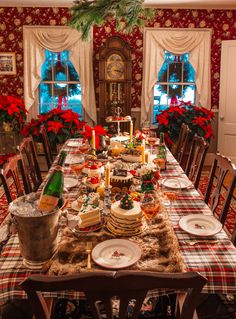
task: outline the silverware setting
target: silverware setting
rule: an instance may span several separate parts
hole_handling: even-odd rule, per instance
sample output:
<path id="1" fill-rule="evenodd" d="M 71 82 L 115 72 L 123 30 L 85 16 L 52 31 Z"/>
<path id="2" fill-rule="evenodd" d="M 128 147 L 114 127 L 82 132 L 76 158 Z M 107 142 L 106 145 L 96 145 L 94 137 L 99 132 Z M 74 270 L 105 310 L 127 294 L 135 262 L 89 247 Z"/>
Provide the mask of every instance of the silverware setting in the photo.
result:
<path id="1" fill-rule="evenodd" d="M 91 256 L 92 246 L 92 242 L 90 241 L 89 240 L 86 244 L 87 260 L 87 269 L 90 270 L 91 268 Z"/>

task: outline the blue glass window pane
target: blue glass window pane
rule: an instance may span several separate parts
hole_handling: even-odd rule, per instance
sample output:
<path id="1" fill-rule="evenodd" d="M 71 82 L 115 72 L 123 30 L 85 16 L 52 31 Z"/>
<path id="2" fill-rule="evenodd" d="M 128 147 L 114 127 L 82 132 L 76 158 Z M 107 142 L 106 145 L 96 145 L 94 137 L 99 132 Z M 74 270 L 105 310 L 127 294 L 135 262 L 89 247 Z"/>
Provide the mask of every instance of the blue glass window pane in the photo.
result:
<path id="1" fill-rule="evenodd" d="M 154 105 L 167 105 L 167 85 L 160 85 L 158 84 L 154 86 Z"/>
<path id="2" fill-rule="evenodd" d="M 172 84 L 174 85 L 170 85 L 169 88 L 168 104 L 170 104 L 170 101 L 172 97 L 177 97 L 175 98 L 180 99 L 182 96 L 182 86 L 180 85 Z"/>
<path id="3" fill-rule="evenodd" d="M 55 79 L 53 80 L 58 81 L 67 81 L 66 66 L 66 64 L 59 61 L 54 65 L 54 73 Z"/>
<path id="4" fill-rule="evenodd" d="M 39 88 L 40 92 L 40 104 L 48 103 L 52 103 L 52 86 L 51 84 L 41 83 Z"/>
<path id="5" fill-rule="evenodd" d="M 195 85 L 184 85 L 183 88 L 183 100 L 186 102 L 191 101 L 192 104 L 196 103 L 195 102 Z"/>
<path id="6" fill-rule="evenodd" d="M 80 80 L 78 74 L 75 69 L 73 65 L 69 60 L 68 62 L 68 80 L 71 81 L 75 81 L 79 82 Z"/>
<path id="7" fill-rule="evenodd" d="M 171 63 L 169 66 L 169 82 L 182 82 L 182 63 L 176 62 L 175 63 Z"/>
<path id="8" fill-rule="evenodd" d="M 187 62 L 185 63 L 184 64 L 183 81 L 184 82 L 193 82 L 194 84 L 195 80 L 195 73 L 194 69 L 190 63 L 188 62 Z"/>
<path id="9" fill-rule="evenodd" d="M 67 84 L 65 83 L 56 83 L 58 84 L 54 84 L 53 88 L 54 90 L 54 94 L 53 101 L 54 105 L 58 105 L 58 101 L 59 97 L 67 97 Z"/>
<path id="10" fill-rule="evenodd" d="M 42 77 L 42 81 L 52 81 L 52 62 L 51 60 L 47 60 L 43 63 L 41 71 Z"/>
<path id="11" fill-rule="evenodd" d="M 75 100 L 75 101 L 79 99 L 80 101 L 82 97 L 81 93 L 82 95 L 81 90 L 81 85 L 79 84 L 69 84 L 68 88 L 69 90 L 69 95 L 71 98 L 71 99 Z"/>

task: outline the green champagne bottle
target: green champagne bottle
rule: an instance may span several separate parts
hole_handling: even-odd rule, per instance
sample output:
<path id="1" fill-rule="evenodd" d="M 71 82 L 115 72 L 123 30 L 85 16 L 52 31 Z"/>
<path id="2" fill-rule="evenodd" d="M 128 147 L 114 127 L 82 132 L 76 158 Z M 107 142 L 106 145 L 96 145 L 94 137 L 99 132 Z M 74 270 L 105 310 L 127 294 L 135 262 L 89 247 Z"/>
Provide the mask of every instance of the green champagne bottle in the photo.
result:
<path id="1" fill-rule="evenodd" d="M 55 209 L 58 205 L 58 203 L 62 195 L 64 183 L 64 177 L 62 168 L 67 154 L 65 151 L 61 151 L 57 164 L 55 168 L 52 172 L 47 181 L 42 191 L 39 201 L 38 208 L 42 211 L 47 213 Z"/>
<path id="2" fill-rule="evenodd" d="M 162 131 L 160 134 L 160 140 L 158 152 L 157 156 L 158 160 L 158 162 L 160 170 L 165 170 L 166 168 L 166 148 L 164 138 L 164 134 Z"/>

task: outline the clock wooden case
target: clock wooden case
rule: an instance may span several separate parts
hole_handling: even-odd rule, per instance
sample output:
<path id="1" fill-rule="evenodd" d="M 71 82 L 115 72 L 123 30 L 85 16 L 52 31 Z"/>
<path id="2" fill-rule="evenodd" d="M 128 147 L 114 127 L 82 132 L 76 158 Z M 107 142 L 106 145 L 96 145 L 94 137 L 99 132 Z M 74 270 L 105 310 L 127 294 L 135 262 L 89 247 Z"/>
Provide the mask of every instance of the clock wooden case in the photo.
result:
<path id="1" fill-rule="evenodd" d="M 100 110 L 98 118 L 100 119 L 100 123 L 104 124 L 105 118 L 108 116 L 114 116 L 116 115 L 115 111 L 118 106 L 122 109 L 122 116 L 131 115 L 131 85 L 132 69 L 131 50 L 128 44 L 120 36 L 112 36 L 106 40 L 106 41 L 99 51 L 99 108 Z"/>

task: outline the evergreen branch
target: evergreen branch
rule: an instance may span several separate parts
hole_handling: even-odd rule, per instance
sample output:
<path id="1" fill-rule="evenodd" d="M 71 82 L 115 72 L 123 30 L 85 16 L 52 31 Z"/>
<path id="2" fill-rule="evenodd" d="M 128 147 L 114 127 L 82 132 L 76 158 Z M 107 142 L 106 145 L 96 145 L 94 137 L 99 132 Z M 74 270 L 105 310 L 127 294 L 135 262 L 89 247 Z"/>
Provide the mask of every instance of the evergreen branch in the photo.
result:
<path id="1" fill-rule="evenodd" d="M 135 25 L 139 26 L 139 27 L 143 25 L 144 20 L 153 18 L 155 13 L 154 9 L 144 9 L 142 6 L 144 0 L 97 0 L 93 1 L 89 0 L 75 0 L 71 11 L 72 15 L 69 24 L 71 27 L 75 28 L 82 33 L 82 40 L 89 40 L 90 36 L 90 31 L 93 25 L 98 25 L 100 26 L 111 17 L 117 20 L 117 29 L 120 31 L 130 32 Z M 122 30 L 122 21 L 126 23 L 126 28 Z"/>

